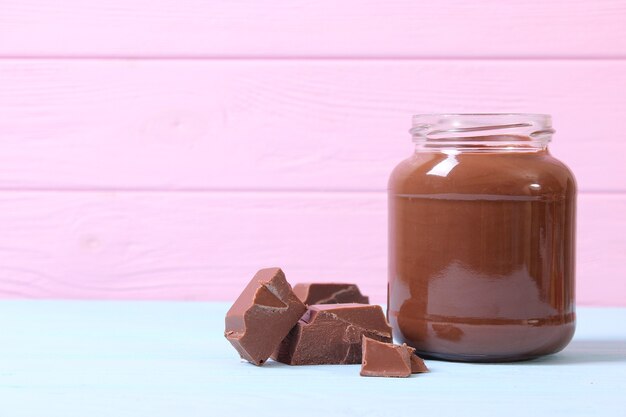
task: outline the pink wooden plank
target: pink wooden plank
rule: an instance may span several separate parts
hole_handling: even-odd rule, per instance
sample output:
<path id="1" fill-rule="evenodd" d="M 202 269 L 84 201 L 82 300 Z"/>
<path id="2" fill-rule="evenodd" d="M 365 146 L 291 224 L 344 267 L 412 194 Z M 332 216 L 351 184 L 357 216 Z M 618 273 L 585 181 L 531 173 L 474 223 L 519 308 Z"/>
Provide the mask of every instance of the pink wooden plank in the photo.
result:
<path id="1" fill-rule="evenodd" d="M 0 293 L 2 297 L 135 299 L 181 299 L 232 300 L 251 275 L 262 266 L 282 265 L 292 282 L 311 280 L 348 280 L 358 282 L 375 302 L 384 302 L 386 285 L 386 197 L 384 193 L 307 193 L 293 192 L 271 193 L 203 193 L 27 192 L 0 192 Z M 626 247 L 626 195 L 583 194 L 580 198 L 578 261 L 578 299 L 581 304 L 626 306 L 626 281 L 623 270 L 623 257 Z"/>
<path id="2" fill-rule="evenodd" d="M 180 61 L 16 61 L 0 61 L 0 187 L 6 189 L 78 188 L 121 189 L 235 189 L 384 190 L 391 167 L 412 152 L 408 131 L 411 113 L 447 111 L 520 111 L 553 113 L 558 132 L 552 150 L 572 167 L 583 190 L 625 190 L 626 166 L 623 162 L 626 144 L 620 133 L 626 107 L 626 61 Z"/>
<path id="3" fill-rule="evenodd" d="M 449 0 L 420 2 L 408 0 L 344 1 L 221 1 L 75 0 L 51 1 L 43 0 L 3 0 L 0 4 L 0 56 L 169 56 L 188 57 L 207 56 L 230 57 L 306 56 L 343 57 L 347 56 L 368 57 L 378 56 L 397 57 L 473 57 L 480 56 L 503 57 L 607 57 L 624 56 L 626 52 L 626 4 L 619 0 L 554 1 L 524 0 L 496 1 Z"/>
<path id="4" fill-rule="evenodd" d="M 580 196 L 578 208 L 577 251 L 577 298 L 579 303 L 585 305 L 626 305 L 626 272 L 623 265 L 626 251 L 626 196 L 622 194 L 594 194 Z"/>
<path id="5" fill-rule="evenodd" d="M 315 193 L 148 193 L 0 192 L 0 292 L 3 296 L 81 298 L 117 298 L 230 299 L 260 266 L 282 265 L 291 280 L 348 279 L 366 283 L 369 291 L 384 287 L 385 241 L 384 197 L 378 193 L 333 194 Z"/>

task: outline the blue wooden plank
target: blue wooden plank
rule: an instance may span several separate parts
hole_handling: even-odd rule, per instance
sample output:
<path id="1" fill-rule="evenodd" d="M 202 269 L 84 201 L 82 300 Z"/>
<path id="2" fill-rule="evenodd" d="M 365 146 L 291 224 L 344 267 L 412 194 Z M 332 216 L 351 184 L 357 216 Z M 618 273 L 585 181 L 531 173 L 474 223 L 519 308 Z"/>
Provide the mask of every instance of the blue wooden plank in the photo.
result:
<path id="1" fill-rule="evenodd" d="M 317 366 L 293 367 L 271 362 L 260 368 L 240 362 L 235 352 L 222 336 L 224 314 L 228 306 L 221 303 L 30 301 L 2 301 L 0 305 L 0 417 L 186 416 L 256 415 L 261 417 L 285 413 L 283 407 L 298 407 L 300 416 L 380 416 L 411 414 L 446 416 L 511 416 L 548 415 L 555 416 L 626 415 L 626 325 L 626 309 L 579 309 L 579 327 L 574 341 L 563 353 L 530 362 L 511 364 L 464 364 L 428 361 L 432 372 L 406 379 L 364 378 L 359 376 L 359 366 Z"/>

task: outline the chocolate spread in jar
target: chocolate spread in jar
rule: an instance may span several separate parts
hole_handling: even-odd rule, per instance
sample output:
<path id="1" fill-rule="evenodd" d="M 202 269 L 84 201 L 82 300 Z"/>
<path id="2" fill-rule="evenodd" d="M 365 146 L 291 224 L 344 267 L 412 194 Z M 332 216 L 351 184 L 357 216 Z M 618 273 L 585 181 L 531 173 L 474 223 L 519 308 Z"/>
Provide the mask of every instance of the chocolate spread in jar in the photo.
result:
<path id="1" fill-rule="evenodd" d="M 420 355 L 437 358 L 466 361 L 506 361 L 527 359 L 559 351 L 572 339 L 575 325 L 574 302 L 575 209 L 576 187 L 574 177 L 566 166 L 550 155 L 546 146 L 525 143 L 530 140 L 522 135 L 472 136 L 473 145 L 465 149 L 462 140 L 453 146 L 423 147 L 395 168 L 389 182 L 389 277 L 388 316 L 397 339 L 416 348 Z"/>

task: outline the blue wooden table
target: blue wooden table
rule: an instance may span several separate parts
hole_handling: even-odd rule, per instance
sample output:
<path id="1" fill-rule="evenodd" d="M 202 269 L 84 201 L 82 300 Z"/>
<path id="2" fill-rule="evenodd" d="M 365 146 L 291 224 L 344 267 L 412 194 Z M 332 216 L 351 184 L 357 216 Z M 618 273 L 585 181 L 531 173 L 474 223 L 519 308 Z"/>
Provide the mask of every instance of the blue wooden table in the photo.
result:
<path id="1" fill-rule="evenodd" d="M 236 353 L 223 337 L 223 318 L 228 305 L 222 303 L 29 301 L 1 301 L 0 306 L 0 417 L 70 417 L 129 416 L 140 417 L 274 416 L 294 413 L 298 416 L 493 416 L 626 416 L 626 309 L 600 309 L 580 308 L 577 334 L 570 346 L 559 354 L 533 361 L 513 364 L 466 364 L 426 361 L 432 372 L 405 379 L 365 378 L 359 376 L 359 366 L 317 366 L 293 367 L 271 362 L 260 368 L 240 361 Z"/>

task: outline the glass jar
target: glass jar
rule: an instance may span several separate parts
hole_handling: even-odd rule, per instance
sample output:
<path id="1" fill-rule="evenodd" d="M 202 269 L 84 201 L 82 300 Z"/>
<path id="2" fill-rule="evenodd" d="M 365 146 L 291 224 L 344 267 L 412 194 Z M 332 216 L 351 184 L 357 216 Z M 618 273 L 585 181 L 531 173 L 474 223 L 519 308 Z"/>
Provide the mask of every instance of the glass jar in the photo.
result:
<path id="1" fill-rule="evenodd" d="M 550 116 L 534 114 L 435 114 L 414 116 L 411 131 L 416 148 L 415 153 L 396 167 L 389 180 L 389 251 L 388 316 L 397 339 L 412 346 L 425 357 L 459 361 L 486 362 L 525 360 L 556 352 L 564 348 L 572 338 L 575 328 L 574 298 L 576 183 L 572 172 L 547 150 L 553 133 Z"/>

